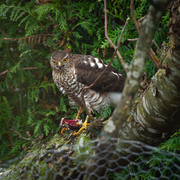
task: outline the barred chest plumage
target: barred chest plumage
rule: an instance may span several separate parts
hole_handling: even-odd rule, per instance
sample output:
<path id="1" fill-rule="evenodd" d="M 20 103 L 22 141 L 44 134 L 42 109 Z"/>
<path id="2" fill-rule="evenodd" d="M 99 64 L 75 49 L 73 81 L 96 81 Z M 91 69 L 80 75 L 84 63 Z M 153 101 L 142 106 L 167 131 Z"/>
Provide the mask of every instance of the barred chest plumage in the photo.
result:
<path id="1" fill-rule="evenodd" d="M 83 87 L 83 85 L 77 82 L 76 70 L 74 69 L 68 69 L 70 70 L 62 71 L 53 71 L 52 76 L 53 74 L 53 79 L 55 83 L 58 88 L 63 94 L 67 94 L 69 100 L 71 105 L 73 106 L 75 105 L 74 101 L 77 95 L 79 94 Z M 81 102 L 77 103 L 80 104 L 80 103 Z"/>
<path id="2" fill-rule="evenodd" d="M 72 69 L 65 72 L 63 71 L 53 71 L 52 73 L 53 79 L 55 83 L 58 88 L 62 93 L 67 95 L 71 106 L 75 106 L 80 105 L 78 106 L 83 106 L 82 93 L 82 91 L 85 86 L 85 85 L 79 82 L 78 82 L 75 68 Z M 89 110 L 96 110 L 98 111 L 108 105 L 110 100 L 106 97 L 105 93 L 103 93 L 97 92 L 91 89 L 87 89 L 89 90 L 84 91 L 84 98 L 86 105 Z"/>

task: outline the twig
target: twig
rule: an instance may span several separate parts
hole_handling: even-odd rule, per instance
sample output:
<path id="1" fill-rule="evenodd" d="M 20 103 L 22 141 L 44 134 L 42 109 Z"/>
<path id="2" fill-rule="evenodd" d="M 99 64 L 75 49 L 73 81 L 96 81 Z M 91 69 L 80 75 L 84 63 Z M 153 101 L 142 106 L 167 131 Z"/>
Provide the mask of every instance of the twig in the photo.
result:
<path id="1" fill-rule="evenodd" d="M 50 34 L 47 29 L 48 28 L 45 28 L 43 24 L 39 21 L 38 21 L 41 26 L 46 32 L 48 34 Z"/>
<path id="2" fill-rule="evenodd" d="M 113 43 L 108 36 L 107 29 L 107 11 L 106 4 L 106 0 L 104 0 L 104 6 L 105 20 L 105 36 L 114 49 L 115 51 L 116 47 Z M 124 67 L 124 62 L 122 57 L 118 50 L 117 51 L 117 55 L 119 58 L 121 62 L 121 63 L 123 66 Z M 122 36 L 126 27 L 129 20 L 129 18 L 127 18 L 125 25 L 121 33 L 120 39 L 121 38 L 122 40 Z M 127 74 L 127 70 L 124 68 L 124 69 Z"/>
<path id="3" fill-rule="evenodd" d="M 126 20 L 125 24 L 122 31 L 121 32 L 120 38 L 119 39 L 118 44 L 116 48 L 117 49 L 118 49 L 122 39 L 122 37 L 124 33 L 126 27 L 130 19 L 129 16 Z M 126 71 L 126 73 L 127 73 L 127 72 Z"/>
<path id="4" fill-rule="evenodd" d="M 37 0 L 36 1 L 35 3 L 38 5 L 40 5 L 39 1 Z"/>
<path id="5" fill-rule="evenodd" d="M 9 133 L 7 133 L 9 137 L 10 143 L 9 147 L 10 146 L 13 146 L 13 143 L 12 138 L 9 131 L 7 132 Z"/>
<path id="6" fill-rule="evenodd" d="M 9 129 L 14 132 L 14 133 L 19 135 L 20 138 L 26 140 L 31 141 L 32 139 L 29 135 L 29 138 L 27 138 L 23 137 L 20 133 L 11 128 Z"/>
<path id="7" fill-rule="evenodd" d="M 152 48 L 150 48 L 149 53 L 149 55 L 154 65 L 158 68 L 159 68 L 159 60 L 156 55 L 154 51 L 153 52 Z"/>
<path id="8" fill-rule="evenodd" d="M 158 52 L 160 52 L 160 49 L 156 42 L 153 40 L 152 41 L 152 42 L 155 46 Z"/>
<path id="9" fill-rule="evenodd" d="M 35 69 L 39 69 L 36 67 L 26 67 L 28 68 L 23 68 L 20 70 L 26 70 Z M 7 73 L 9 71 L 7 70 L 6 70 L 2 72 L 1 71 L 0 76 Z M 12 71 L 11 69 L 10 72 Z"/>
<path id="10" fill-rule="evenodd" d="M 133 179 L 130 167 L 130 165 L 128 163 L 128 167 L 131 179 L 130 177 L 131 180 Z"/>
<path id="11" fill-rule="evenodd" d="M 39 140 L 42 140 L 44 138 L 44 134 L 43 133 L 40 137 L 37 133 L 36 136 Z"/>
<path id="12" fill-rule="evenodd" d="M 133 39 L 127 39 L 127 41 L 137 41 L 139 39 L 137 38 Z"/>
<path id="13" fill-rule="evenodd" d="M 140 33 L 140 29 L 136 19 L 135 16 L 133 6 L 134 4 L 133 0 L 131 0 L 130 5 L 130 9 L 132 18 L 138 32 L 138 35 Z"/>
<path id="14" fill-rule="evenodd" d="M 138 25 L 139 23 L 139 22 L 143 21 L 147 16 L 148 15 L 146 15 L 142 17 L 138 20 Z"/>
<path id="15" fill-rule="evenodd" d="M 7 33 L 6 35 L 0 27 L 0 30 L 4 36 L 7 36 Z"/>
<path id="16" fill-rule="evenodd" d="M 134 14 L 133 3 L 134 5 L 133 0 L 131 0 L 130 5 L 130 9 L 132 18 L 138 32 L 138 35 L 140 33 L 140 29 L 137 21 Z M 152 49 L 153 48 L 150 48 L 149 53 L 150 58 L 155 66 L 158 68 L 159 66 L 159 61 L 155 53 Z M 139 18 L 139 22 L 143 20 L 145 20 L 143 19 L 147 16 L 142 17 L 140 20 Z"/>

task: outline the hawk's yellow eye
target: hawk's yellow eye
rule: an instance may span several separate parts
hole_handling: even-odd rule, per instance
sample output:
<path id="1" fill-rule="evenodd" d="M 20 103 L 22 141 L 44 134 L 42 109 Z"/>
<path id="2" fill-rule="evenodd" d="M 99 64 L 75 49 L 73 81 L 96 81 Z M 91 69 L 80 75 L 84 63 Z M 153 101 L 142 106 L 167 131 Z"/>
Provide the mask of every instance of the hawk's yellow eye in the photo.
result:
<path id="1" fill-rule="evenodd" d="M 52 60 L 53 64 L 57 64 L 55 63 L 57 62 L 53 61 Z"/>
<path id="2" fill-rule="evenodd" d="M 65 58 L 64 60 L 65 64 L 67 62 L 67 58 Z"/>

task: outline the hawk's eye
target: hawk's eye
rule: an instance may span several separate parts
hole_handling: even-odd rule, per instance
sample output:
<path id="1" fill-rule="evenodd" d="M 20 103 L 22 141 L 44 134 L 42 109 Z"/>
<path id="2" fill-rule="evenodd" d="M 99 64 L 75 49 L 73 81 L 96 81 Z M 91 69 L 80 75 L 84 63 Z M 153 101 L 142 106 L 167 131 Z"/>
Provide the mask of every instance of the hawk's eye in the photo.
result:
<path id="1" fill-rule="evenodd" d="M 53 61 L 52 60 L 53 64 L 57 64 L 55 63 L 57 62 Z"/>
<path id="2" fill-rule="evenodd" d="M 67 62 L 67 58 L 65 58 L 64 60 L 65 64 Z"/>

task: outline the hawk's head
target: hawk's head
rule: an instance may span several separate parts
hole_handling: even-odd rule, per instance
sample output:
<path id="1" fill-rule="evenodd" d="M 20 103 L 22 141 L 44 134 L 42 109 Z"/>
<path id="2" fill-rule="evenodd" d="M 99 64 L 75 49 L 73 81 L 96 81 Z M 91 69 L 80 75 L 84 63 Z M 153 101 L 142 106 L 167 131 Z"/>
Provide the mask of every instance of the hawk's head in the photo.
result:
<path id="1" fill-rule="evenodd" d="M 55 52 L 54 52 L 51 57 L 50 61 L 51 67 L 55 70 L 62 71 L 70 67 L 71 67 L 71 62 L 70 64 L 69 56 L 68 52 L 60 50 Z"/>

